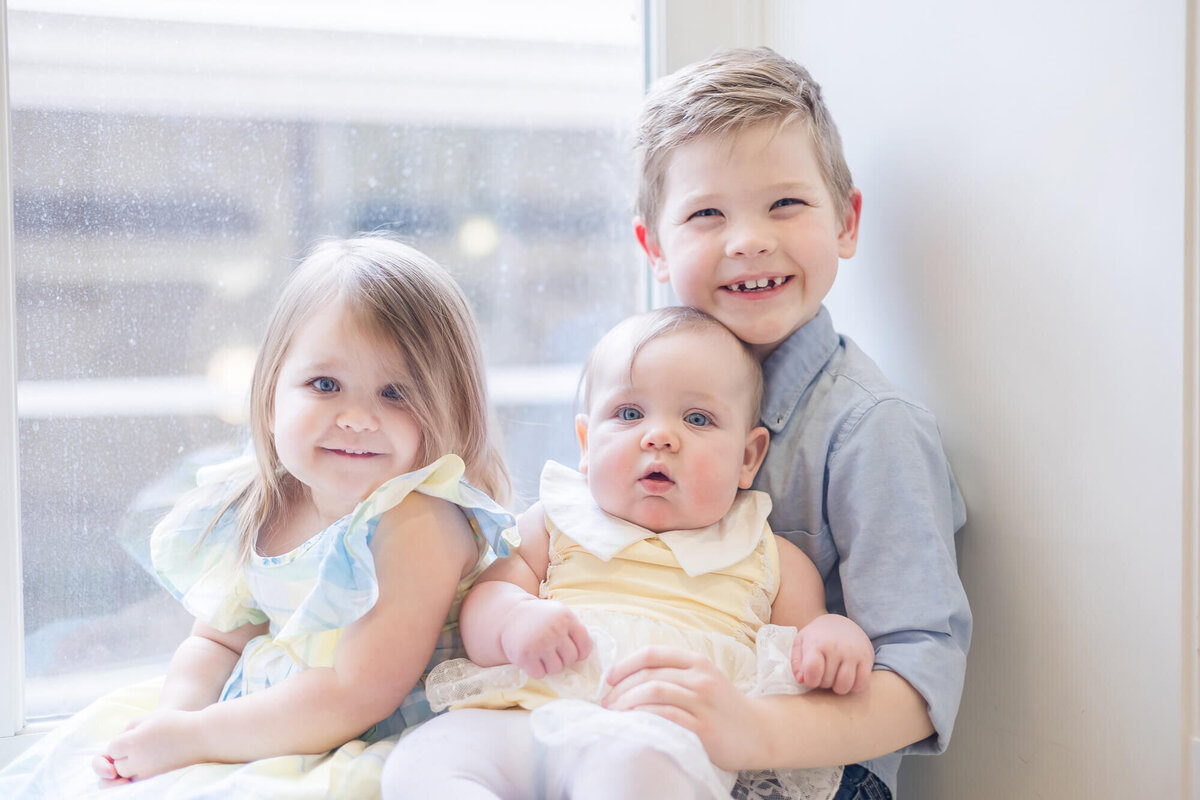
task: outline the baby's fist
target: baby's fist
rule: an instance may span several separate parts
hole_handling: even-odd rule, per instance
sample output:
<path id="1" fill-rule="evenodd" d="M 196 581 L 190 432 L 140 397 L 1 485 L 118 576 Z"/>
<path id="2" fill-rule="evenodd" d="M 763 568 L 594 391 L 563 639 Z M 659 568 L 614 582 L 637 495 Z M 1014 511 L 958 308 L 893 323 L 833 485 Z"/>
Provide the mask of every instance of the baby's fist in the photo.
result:
<path id="1" fill-rule="evenodd" d="M 866 689 L 874 660 L 874 650 L 870 640 L 858 625 L 846 617 L 830 613 L 818 617 L 798 631 L 793 644 L 791 662 L 794 675 L 797 681 L 811 689 L 829 689 L 841 695 Z"/>

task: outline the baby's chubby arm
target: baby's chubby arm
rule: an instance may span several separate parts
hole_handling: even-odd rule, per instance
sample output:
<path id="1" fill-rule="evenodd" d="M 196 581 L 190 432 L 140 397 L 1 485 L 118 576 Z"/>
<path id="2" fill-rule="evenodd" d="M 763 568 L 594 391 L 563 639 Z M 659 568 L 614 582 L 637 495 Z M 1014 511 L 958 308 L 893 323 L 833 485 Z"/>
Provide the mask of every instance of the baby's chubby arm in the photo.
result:
<path id="1" fill-rule="evenodd" d="M 874 649 L 870 640 L 862 629 L 847 617 L 826 612 L 823 584 L 815 566 L 801 550 L 786 539 L 777 536 L 780 564 L 780 588 L 772 608 L 771 623 L 799 628 L 791 655 L 793 671 L 797 681 L 811 688 L 829 689 L 840 695 L 863 690 L 868 684 L 874 660 Z"/>
<path id="2" fill-rule="evenodd" d="M 159 710 L 110 742 L 108 755 L 114 757 L 120 776 L 146 777 L 193 763 L 250 761 L 285 754 L 316 754 L 339 746 L 388 716 L 412 689 L 432 654 L 461 577 L 473 568 L 477 554 L 474 534 L 459 508 L 451 503 L 416 493 L 381 518 L 371 543 L 380 593 L 373 608 L 341 633 L 331 668 L 309 668 L 270 688 L 195 711 Z"/>
<path id="3" fill-rule="evenodd" d="M 549 540 L 543 511 L 539 502 L 517 520 L 522 544 L 510 555 L 495 562 L 482 574 L 464 600 L 460 616 L 460 629 L 469 658 L 480 666 L 514 663 L 534 679 L 556 673 L 591 654 L 592 643 L 586 630 L 571 610 L 560 602 L 538 597 L 538 591 L 549 565 Z"/>

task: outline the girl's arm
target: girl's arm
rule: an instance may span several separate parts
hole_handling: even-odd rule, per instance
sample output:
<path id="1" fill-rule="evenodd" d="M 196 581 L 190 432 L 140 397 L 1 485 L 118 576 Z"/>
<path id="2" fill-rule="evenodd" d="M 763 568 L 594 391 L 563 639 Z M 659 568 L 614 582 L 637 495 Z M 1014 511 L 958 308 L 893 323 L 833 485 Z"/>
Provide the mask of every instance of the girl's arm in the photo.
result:
<path id="1" fill-rule="evenodd" d="M 549 539 L 540 502 L 520 517 L 517 523 L 522 545 L 513 553 L 493 563 L 478 579 L 465 599 L 460 615 L 460 629 L 469 658 L 481 667 L 512 663 L 520 667 L 534 679 L 555 673 L 588 656 L 591 650 L 591 641 L 584 627 L 567 607 L 559 602 L 537 597 L 549 565 Z"/>
<path id="2" fill-rule="evenodd" d="M 230 632 L 222 632 L 197 620 L 193 625 L 190 635 L 177 648 L 171 660 L 157 708 L 193 711 L 201 709 L 217 701 L 244 647 L 252 638 L 265 632 L 268 627 L 267 623 L 244 625 Z"/>
<path id="3" fill-rule="evenodd" d="M 418 680 L 432 654 L 460 580 L 475 564 L 477 552 L 474 534 L 457 505 L 416 493 L 381 518 L 371 544 L 380 593 L 375 606 L 341 634 L 332 667 L 307 669 L 270 688 L 193 712 L 157 711 L 111 742 L 109 750 L 122 777 L 145 777 L 201 761 L 242 762 L 286 754 L 316 754 L 341 745 L 392 713 Z"/>

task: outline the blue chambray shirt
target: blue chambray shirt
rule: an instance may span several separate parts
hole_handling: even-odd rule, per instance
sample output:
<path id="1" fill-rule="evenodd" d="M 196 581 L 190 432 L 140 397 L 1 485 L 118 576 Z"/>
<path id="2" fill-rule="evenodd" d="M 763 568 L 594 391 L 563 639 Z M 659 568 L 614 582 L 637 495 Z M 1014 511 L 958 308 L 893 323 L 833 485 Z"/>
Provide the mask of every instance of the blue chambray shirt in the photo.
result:
<path id="1" fill-rule="evenodd" d="M 972 626 L 970 608 L 957 571 L 954 534 L 965 522 L 964 503 L 944 453 L 933 413 L 893 386 L 853 341 L 835 332 L 829 312 L 823 306 L 816 317 L 783 342 L 764 362 L 765 386 L 761 418 L 773 437 L 753 488 L 768 492 L 775 506 L 768 520 L 773 530 L 799 546 L 815 563 L 824 581 L 828 609 L 848 616 L 864 629 L 876 648 L 875 668 L 893 670 L 911 683 L 926 700 L 936 734 L 897 752 L 864 764 L 896 791 L 896 779 L 902 753 L 940 753 L 947 745 L 959 705 Z"/>

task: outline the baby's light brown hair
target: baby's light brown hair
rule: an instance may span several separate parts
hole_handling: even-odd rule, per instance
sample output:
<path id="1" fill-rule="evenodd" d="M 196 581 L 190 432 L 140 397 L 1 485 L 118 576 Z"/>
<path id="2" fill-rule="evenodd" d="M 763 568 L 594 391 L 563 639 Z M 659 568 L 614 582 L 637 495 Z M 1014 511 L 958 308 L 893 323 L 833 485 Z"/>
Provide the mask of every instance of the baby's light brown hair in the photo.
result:
<path id="1" fill-rule="evenodd" d="M 763 378 L 761 364 L 749 346 L 718 320 L 707 313 L 688 306 L 670 306 L 649 311 L 626 318 L 607 332 L 592 349 L 585 363 L 579 386 L 577 404 L 585 414 L 589 412 L 597 364 L 610 360 L 615 364 L 624 364 L 624 370 L 630 373 L 641 350 L 654 340 L 678 333 L 690 332 L 709 333 L 728 337 L 737 344 L 743 354 L 747 377 L 750 382 L 750 401 L 746 409 L 748 429 L 757 426 L 763 391 Z"/>

